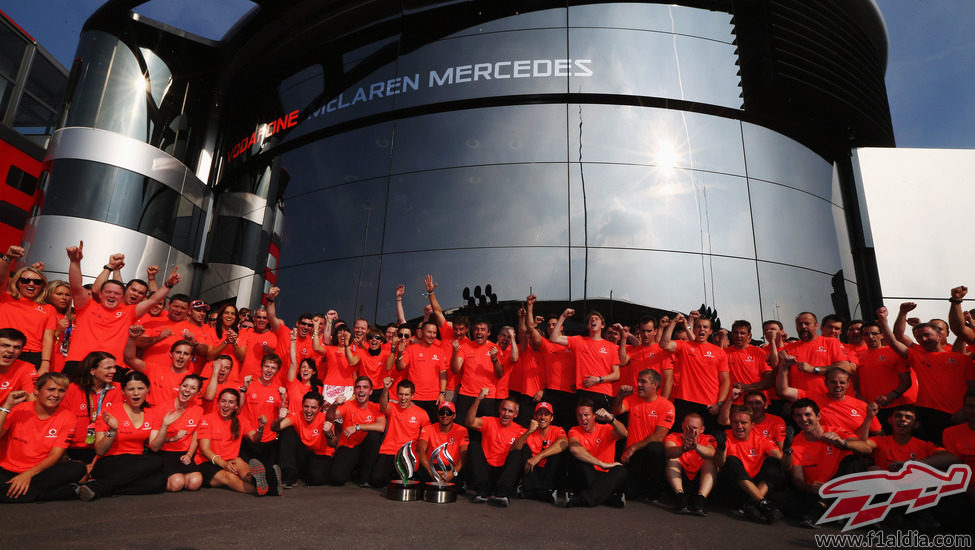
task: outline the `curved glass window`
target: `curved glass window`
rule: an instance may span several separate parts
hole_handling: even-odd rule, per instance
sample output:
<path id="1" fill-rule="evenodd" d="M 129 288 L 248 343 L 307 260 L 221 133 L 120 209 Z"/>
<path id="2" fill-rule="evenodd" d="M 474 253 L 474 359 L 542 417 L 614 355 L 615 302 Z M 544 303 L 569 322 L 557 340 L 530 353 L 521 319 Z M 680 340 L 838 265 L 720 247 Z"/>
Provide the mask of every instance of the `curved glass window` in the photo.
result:
<path id="1" fill-rule="evenodd" d="M 325 188 L 387 175 L 389 171 L 390 158 L 393 141 L 393 123 L 374 125 L 347 132 L 337 136 L 324 139 L 288 152 L 280 157 L 280 165 L 291 176 L 284 195 L 286 199 Z"/>
<path id="2" fill-rule="evenodd" d="M 790 335 L 794 329 L 794 319 L 800 312 L 809 311 L 816 313 L 818 317 L 836 311 L 830 298 L 833 291 L 831 275 L 784 265 L 758 262 L 759 282 L 761 286 L 762 319 L 775 319 L 781 321 Z"/>
<path id="3" fill-rule="evenodd" d="M 205 212 L 170 187 L 140 174 L 109 165 L 83 160 L 61 159 L 53 161 L 45 191 L 45 202 L 40 213 L 47 215 L 57 215 L 77 217 L 110 223 L 138 231 L 167 243 L 191 256 L 197 254 Z"/>
<path id="4" fill-rule="evenodd" d="M 818 196 L 826 200 L 832 200 L 832 166 L 817 154 L 793 140 L 766 128 L 748 123 L 741 124 L 749 177 L 783 184 Z"/>
<path id="5" fill-rule="evenodd" d="M 634 3 L 596 3 L 584 5 L 570 6 L 568 10 L 569 27 L 601 27 L 623 29 L 635 29 L 693 36 L 730 43 L 734 40 L 731 15 L 725 12 L 705 10 L 683 6 L 660 4 Z"/>

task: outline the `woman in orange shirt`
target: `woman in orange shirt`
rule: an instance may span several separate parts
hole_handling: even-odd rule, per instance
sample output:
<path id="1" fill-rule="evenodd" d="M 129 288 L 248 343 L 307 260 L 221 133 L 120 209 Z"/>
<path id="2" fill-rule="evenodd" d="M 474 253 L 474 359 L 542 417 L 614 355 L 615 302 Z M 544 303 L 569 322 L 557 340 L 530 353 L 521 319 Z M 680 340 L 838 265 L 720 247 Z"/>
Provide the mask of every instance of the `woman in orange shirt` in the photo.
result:
<path id="1" fill-rule="evenodd" d="M 197 445 L 196 433 L 204 414 L 202 407 L 194 404 L 203 380 L 199 375 L 189 374 L 181 380 L 178 393 L 170 408 L 160 405 L 154 425 L 158 427 L 151 432 L 149 447 L 163 458 L 163 472 L 167 477 L 166 491 L 177 492 L 184 489 L 192 491 L 198 490 L 202 484 L 202 476 L 193 461 Z"/>
<path id="2" fill-rule="evenodd" d="M 91 465 L 96 456 L 94 446 L 96 438 L 95 424 L 102 412 L 108 410 L 118 410 L 124 400 L 119 384 L 113 381 L 118 369 L 115 360 L 110 353 L 102 351 L 89 352 L 76 372 L 76 378 L 69 386 L 65 396 L 61 403 L 61 408 L 70 411 L 76 418 L 74 435 L 67 455 L 72 459 Z"/>
<path id="3" fill-rule="evenodd" d="M 54 308 L 45 303 L 47 292 L 47 281 L 42 271 L 28 265 L 19 269 L 7 282 L 7 291 L 0 293 L 0 327 L 13 327 L 24 333 L 27 339 L 19 358 L 34 365 L 40 375 L 50 370 L 56 323 Z M 0 281 L 7 279 L 5 273 L 1 273 Z"/>
<path id="4" fill-rule="evenodd" d="M 66 359 L 70 333 L 68 329 L 72 326 L 73 316 L 71 309 L 72 298 L 69 284 L 62 280 L 53 280 L 48 285 L 45 303 L 55 309 L 55 326 L 54 339 L 51 357 L 51 370 L 58 373 L 63 370 Z"/>
<path id="5" fill-rule="evenodd" d="M 256 494 L 256 488 L 252 481 L 249 464 L 239 457 L 241 440 L 244 434 L 252 430 L 238 415 L 240 404 L 240 394 L 234 388 L 226 388 L 220 392 L 215 411 L 205 415 L 200 427 L 196 434 L 198 445 L 195 460 L 202 476 L 203 484 L 210 487 L 226 487 L 238 492 Z"/>

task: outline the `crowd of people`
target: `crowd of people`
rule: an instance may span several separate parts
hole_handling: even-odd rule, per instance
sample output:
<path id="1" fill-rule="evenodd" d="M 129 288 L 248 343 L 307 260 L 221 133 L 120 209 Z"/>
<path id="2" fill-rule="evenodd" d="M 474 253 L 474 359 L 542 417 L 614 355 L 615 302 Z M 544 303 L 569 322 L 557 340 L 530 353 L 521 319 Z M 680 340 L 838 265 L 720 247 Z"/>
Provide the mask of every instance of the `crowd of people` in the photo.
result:
<path id="1" fill-rule="evenodd" d="M 278 496 L 297 484 L 383 488 L 397 477 L 397 454 L 408 445 L 418 458 L 417 478 L 469 495 L 473 502 L 508 507 L 518 497 L 564 506 L 624 506 L 626 501 L 665 502 L 680 514 L 706 516 L 711 505 L 725 505 L 747 520 L 771 523 L 787 514 L 813 529 L 828 506 L 818 488 L 840 475 L 874 469 L 897 472 L 911 459 L 944 470 L 956 462 L 975 467 L 975 324 L 962 307 L 967 288 L 951 289 L 947 321 L 909 319 L 913 303 L 902 303 L 891 327 L 885 307 L 866 322 L 804 312 L 796 316 L 794 337 L 780 321 L 766 320 L 756 341 L 749 321 L 739 320 L 724 330 L 699 312 L 610 324 L 595 310 L 584 315 L 582 335 L 564 331 L 575 310 L 540 316 L 534 295 L 526 296 L 514 326 L 493 327 L 485 320 L 443 315 L 433 276 L 426 276 L 423 321 L 406 322 L 403 285 L 395 289 L 398 322 L 381 328 L 362 318 L 344 322 L 336 312 L 301 314 L 292 327 L 278 317 L 275 303 L 282 290 L 274 286 L 253 311 L 226 304 L 212 310 L 201 300 L 171 292 L 181 279 L 175 267 L 158 286 L 159 267 L 149 266 L 145 279 L 122 280 L 125 255 L 113 254 L 90 286 L 82 281 L 83 244 L 68 247 L 68 281 L 48 280 L 41 264 L 21 265 L 24 250 L 12 245 L 0 259 L 0 502 L 79 499 L 219 487 L 260 496 Z M 941 513 L 892 514 L 891 521 L 912 521 L 924 530 L 969 518 L 975 499 L 972 485 Z"/>

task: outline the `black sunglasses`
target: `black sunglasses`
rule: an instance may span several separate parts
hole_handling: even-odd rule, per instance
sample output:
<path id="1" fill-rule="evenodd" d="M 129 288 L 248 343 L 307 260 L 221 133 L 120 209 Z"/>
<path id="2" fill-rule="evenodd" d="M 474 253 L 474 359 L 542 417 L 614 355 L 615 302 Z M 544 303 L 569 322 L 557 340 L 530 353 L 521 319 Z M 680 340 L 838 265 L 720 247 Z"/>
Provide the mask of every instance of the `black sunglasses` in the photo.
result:
<path id="1" fill-rule="evenodd" d="M 401 338 L 408 338 L 412 336 L 408 333 L 400 333 L 397 335 Z"/>
<path id="2" fill-rule="evenodd" d="M 384 338 L 380 335 L 370 335 L 369 338 L 371 340 L 381 340 Z"/>
<path id="3" fill-rule="evenodd" d="M 453 416 L 455 413 L 448 410 L 442 410 L 438 411 L 438 416 Z"/>
<path id="4" fill-rule="evenodd" d="M 41 279 L 25 277 L 21 276 L 18 280 L 20 284 L 29 285 L 27 284 L 43 285 L 43 280 Z"/>

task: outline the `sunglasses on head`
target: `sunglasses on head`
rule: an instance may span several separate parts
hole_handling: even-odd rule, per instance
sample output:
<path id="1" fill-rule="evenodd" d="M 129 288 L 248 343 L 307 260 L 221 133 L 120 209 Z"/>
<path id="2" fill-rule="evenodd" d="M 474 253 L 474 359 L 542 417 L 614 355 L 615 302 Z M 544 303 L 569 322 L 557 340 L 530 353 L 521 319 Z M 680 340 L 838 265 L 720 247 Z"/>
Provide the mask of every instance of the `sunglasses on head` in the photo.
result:
<path id="1" fill-rule="evenodd" d="M 44 280 L 37 278 L 33 278 L 21 276 L 18 280 L 20 284 L 28 285 L 29 284 L 42 285 Z"/>

